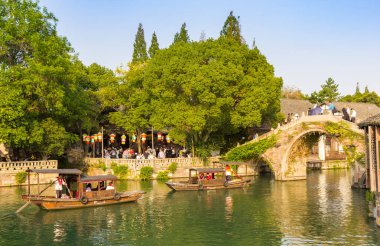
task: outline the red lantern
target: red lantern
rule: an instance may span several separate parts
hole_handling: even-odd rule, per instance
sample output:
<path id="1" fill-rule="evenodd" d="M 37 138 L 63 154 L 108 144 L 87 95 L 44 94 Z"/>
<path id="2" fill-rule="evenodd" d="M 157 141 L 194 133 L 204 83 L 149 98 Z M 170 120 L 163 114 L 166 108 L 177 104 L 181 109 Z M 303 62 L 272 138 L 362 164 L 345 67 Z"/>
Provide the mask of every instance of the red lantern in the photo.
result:
<path id="1" fill-rule="evenodd" d="M 90 144 L 91 141 L 91 137 L 88 135 L 85 136 L 85 141 L 87 145 Z"/>
<path id="2" fill-rule="evenodd" d="M 167 135 L 166 138 L 167 143 L 170 143 L 171 141 L 171 139 L 169 135 Z"/>
<path id="3" fill-rule="evenodd" d="M 83 135 L 83 140 L 85 143 L 87 135 L 87 134 L 83 134 L 82 137 Z"/>
<path id="4" fill-rule="evenodd" d="M 143 133 L 141 135 L 141 139 L 144 144 L 147 138 L 147 134 Z"/>
<path id="5" fill-rule="evenodd" d="M 158 132 L 157 135 L 157 140 L 160 141 L 162 140 L 162 133 Z"/>
<path id="6" fill-rule="evenodd" d="M 110 142 L 113 143 L 115 142 L 115 139 L 116 135 L 114 134 L 110 134 Z"/>
<path id="7" fill-rule="evenodd" d="M 134 133 L 132 136 L 132 142 L 134 143 L 136 140 L 136 135 Z"/>
<path id="8" fill-rule="evenodd" d="M 124 145 L 125 145 L 126 141 L 126 136 L 123 134 L 121 137 L 121 144 Z"/>

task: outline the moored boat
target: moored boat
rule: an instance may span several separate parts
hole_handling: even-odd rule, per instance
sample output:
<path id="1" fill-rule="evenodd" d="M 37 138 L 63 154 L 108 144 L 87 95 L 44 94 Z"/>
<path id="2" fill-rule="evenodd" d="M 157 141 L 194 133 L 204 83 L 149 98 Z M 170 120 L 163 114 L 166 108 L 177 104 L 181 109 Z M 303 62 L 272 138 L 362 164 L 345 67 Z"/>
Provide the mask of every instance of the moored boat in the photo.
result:
<path id="1" fill-rule="evenodd" d="M 246 187 L 250 184 L 251 180 L 247 179 L 239 178 L 231 180 L 225 175 L 225 169 L 221 168 L 193 168 L 189 170 L 189 177 L 187 181 L 173 182 L 166 182 L 166 185 L 170 188 L 177 191 L 192 190 L 205 190 L 226 189 Z"/>
<path id="2" fill-rule="evenodd" d="M 34 169 L 28 171 L 28 194 L 22 195 L 23 199 L 40 207 L 47 210 L 52 210 L 69 209 L 90 207 L 124 203 L 137 201 L 145 192 L 141 191 L 116 192 L 116 188 L 114 184 L 117 179 L 117 177 L 113 175 L 103 175 L 83 177 L 81 176 L 82 172 L 77 169 Z M 37 194 L 31 194 L 30 189 L 30 173 L 43 174 L 58 174 L 57 179 L 62 178 L 62 184 L 65 186 L 66 190 L 61 197 L 53 196 L 42 196 L 43 192 L 54 183 L 52 183 L 40 192 L 40 185 L 38 182 Z M 39 175 L 36 179 L 39 180 Z"/>

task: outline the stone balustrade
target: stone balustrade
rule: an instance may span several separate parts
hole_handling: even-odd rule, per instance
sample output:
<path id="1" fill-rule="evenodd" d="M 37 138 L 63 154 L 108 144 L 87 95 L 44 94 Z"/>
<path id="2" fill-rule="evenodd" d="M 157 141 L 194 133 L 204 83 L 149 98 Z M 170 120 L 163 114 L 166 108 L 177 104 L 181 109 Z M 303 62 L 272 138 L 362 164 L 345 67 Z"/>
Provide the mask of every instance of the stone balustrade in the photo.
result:
<path id="1" fill-rule="evenodd" d="M 25 171 L 28 169 L 57 169 L 58 167 L 58 161 L 56 160 L 43 160 L 41 161 L 26 161 L 6 162 L 0 162 L 0 173 L 16 173 L 20 172 Z"/>
<path id="2" fill-rule="evenodd" d="M 110 168 L 113 162 L 114 164 L 128 166 L 129 170 L 139 171 L 143 167 L 148 166 L 152 167 L 157 170 L 164 170 L 168 168 L 171 163 L 177 163 L 177 168 L 202 167 L 206 165 L 210 167 L 223 167 L 219 162 L 219 157 L 212 157 L 208 159 L 208 163 L 205 164 L 201 158 L 176 158 L 154 159 L 113 159 L 91 158 L 85 158 L 85 163 L 91 166 L 96 166 L 104 163 L 108 169 Z"/>

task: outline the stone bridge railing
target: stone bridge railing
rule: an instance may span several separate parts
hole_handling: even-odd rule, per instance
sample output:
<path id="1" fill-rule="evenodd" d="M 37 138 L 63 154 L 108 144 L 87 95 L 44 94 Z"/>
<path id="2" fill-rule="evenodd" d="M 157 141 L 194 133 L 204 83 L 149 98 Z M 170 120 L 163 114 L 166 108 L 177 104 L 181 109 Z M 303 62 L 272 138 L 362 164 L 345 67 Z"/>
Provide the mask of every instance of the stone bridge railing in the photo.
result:
<path id="1" fill-rule="evenodd" d="M 356 124 L 342 119 L 342 116 L 324 115 L 314 115 L 312 116 L 302 116 L 296 120 L 294 120 L 286 124 L 282 125 L 279 124 L 276 129 L 271 130 L 271 131 L 259 136 L 259 137 L 250 141 L 251 142 L 255 142 L 268 137 L 281 131 L 285 131 L 295 127 L 296 126 L 303 123 L 320 122 L 328 122 L 328 121 L 337 123 L 338 122 L 342 122 L 342 121 L 346 123 L 350 126 L 351 130 L 355 131 L 357 133 L 364 134 L 363 130 L 359 129 L 360 128 Z"/>
<path id="2" fill-rule="evenodd" d="M 58 167 L 58 161 L 56 160 L 44 160 L 40 161 L 27 161 L 7 162 L 0 162 L 0 174 L 12 173 L 16 173 L 20 172 L 25 171 L 28 169 L 57 169 Z"/>

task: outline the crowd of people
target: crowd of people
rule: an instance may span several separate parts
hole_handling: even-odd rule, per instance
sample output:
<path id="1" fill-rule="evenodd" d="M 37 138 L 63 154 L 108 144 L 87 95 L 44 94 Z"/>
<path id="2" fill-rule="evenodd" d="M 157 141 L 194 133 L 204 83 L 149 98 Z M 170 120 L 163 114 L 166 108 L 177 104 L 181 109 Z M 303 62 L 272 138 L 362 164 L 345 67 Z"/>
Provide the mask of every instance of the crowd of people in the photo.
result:
<path id="1" fill-rule="evenodd" d="M 180 146 L 169 146 L 171 147 L 164 146 L 158 147 L 154 149 L 148 146 L 144 152 L 139 154 L 134 148 L 127 148 L 123 149 L 122 147 L 110 147 L 104 150 L 104 157 L 110 159 L 153 159 L 157 158 L 159 159 L 170 158 L 187 157 L 191 157 L 191 153 L 188 153 L 187 149 Z"/>
<path id="2" fill-rule="evenodd" d="M 326 115 L 326 114 L 342 116 L 343 119 L 354 123 L 356 122 L 357 113 L 355 109 L 351 108 L 346 105 L 343 107 L 341 111 L 337 110 L 336 106 L 330 101 L 325 103 L 319 104 L 315 104 L 313 107 L 308 109 L 307 114 L 308 116 L 319 115 Z M 288 113 L 287 117 L 285 120 L 285 124 L 293 121 L 299 119 L 300 116 L 296 113 Z"/>

